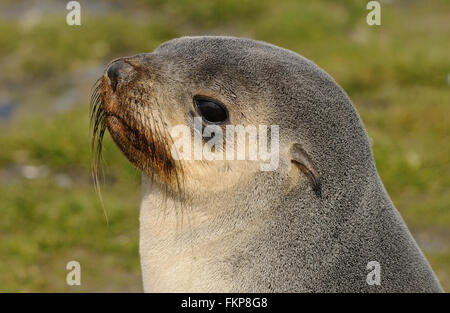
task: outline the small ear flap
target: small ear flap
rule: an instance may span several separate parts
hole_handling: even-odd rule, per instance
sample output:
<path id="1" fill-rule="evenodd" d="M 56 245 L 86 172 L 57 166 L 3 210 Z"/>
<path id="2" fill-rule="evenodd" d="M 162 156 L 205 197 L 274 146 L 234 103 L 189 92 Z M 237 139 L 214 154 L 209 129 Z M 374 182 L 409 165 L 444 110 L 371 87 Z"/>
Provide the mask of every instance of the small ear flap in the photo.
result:
<path id="1" fill-rule="evenodd" d="M 291 160 L 309 179 L 311 183 L 313 190 L 318 197 L 321 197 L 321 185 L 320 176 L 307 152 L 303 149 L 301 145 L 295 142 L 290 149 Z"/>

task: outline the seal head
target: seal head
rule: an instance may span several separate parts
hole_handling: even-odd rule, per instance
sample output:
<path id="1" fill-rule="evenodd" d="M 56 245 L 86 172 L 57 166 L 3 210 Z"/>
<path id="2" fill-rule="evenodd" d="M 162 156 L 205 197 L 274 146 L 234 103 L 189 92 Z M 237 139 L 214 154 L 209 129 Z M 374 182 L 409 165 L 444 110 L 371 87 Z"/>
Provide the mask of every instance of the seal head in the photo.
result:
<path id="1" fill-rule="evenodd" d="M 140 249 L 145 291 L 263 292 L 417 292 L 442 290 L 429 265 L 388 196 L 376 170 L 367 133 L 350 99 L 334 80 L 313 62 L 293 52 L 264 42 L 232 37 L 184 37 L 166 42 L 152 52 L 115 60 L 108 65 L 96 88 L 92 113 L 95 149 L 101 153 L 101 139 L 106 129 L 127 158 L 143 173 Z M 202 126 L 212 125 L 224 129 L 229 125 L 242 125 L 246 130 L 262 124 L 279 126 L 279 159 L 274 170 L 261 171 L 261 161 L 248 158 L 241 160 L 186 160 L 177 158 L 170 146 L 178 140 L 168 131 L 179 125 L 186 125 L 192 132 L 186 138 L 195 142 L 195 117 L 200 118 Z M 367 265 L 373 261 L 379 262 L 382 270 L 382 285 L 371 286 L 367 282 Z M 178 228 L 176 209 L 180 203 L 185 203 L 190 221 L 189 227 Z M 249 141 L 246 148 L 257 145 Z"/>

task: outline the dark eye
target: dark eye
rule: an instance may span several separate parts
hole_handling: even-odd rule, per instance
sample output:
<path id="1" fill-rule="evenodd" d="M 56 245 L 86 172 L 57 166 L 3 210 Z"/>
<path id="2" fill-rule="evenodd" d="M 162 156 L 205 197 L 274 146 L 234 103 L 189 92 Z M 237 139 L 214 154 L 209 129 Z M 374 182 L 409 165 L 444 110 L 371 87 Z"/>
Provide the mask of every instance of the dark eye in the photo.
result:
<path id="1" fill-rule="evenodd" d="M 228 111 L 223 104 L 216 100 L 205 98 L 194 98 L 197 113 L 202 116 L 205 121 L 211 123 L 219 124 L 228 121 Z"/>

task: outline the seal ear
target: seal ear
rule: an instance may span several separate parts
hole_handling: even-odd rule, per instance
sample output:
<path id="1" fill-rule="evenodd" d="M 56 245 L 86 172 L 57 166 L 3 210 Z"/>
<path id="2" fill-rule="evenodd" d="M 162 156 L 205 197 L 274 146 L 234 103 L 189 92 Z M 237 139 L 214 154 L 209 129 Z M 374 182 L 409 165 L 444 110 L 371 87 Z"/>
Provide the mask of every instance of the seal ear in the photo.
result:
<path id="1" fill-rule="evenodd" d="M 313 190 L 318 197 L 321 197 L 321 185 L 320 176 L 307 152 L 303 149 L 301 145 L 295 142 L 290 149 L 291 162 L 295 164 L 309 179 L 311 183 Z"/>

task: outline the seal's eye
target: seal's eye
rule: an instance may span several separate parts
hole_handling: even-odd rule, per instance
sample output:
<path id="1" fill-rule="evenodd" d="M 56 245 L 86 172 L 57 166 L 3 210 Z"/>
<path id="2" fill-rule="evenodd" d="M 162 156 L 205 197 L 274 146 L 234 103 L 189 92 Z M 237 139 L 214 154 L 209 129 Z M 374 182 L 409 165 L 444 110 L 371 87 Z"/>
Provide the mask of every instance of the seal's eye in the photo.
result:
<path id="1" fill-rule="evenodd" d="M 205 121 L 211 123 L 218 124 L 226 122 L 228 119 L 228 111 L 225 106 L 221 103 L 219 101 L 207 98 L 203 98 L 196 97 L 194 100 L 197 113 L 202 116 Z"/>

